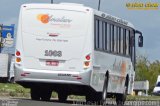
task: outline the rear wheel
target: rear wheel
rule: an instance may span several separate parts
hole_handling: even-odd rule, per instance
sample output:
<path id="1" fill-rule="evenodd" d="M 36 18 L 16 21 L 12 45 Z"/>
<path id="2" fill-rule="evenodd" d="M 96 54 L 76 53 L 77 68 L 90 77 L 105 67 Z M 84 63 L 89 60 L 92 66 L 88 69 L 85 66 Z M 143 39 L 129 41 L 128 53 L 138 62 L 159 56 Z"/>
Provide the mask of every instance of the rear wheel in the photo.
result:
<path id="1" fill-rule="evenodd" d="M 35 89 L 36 88 L 31 88 L 31 99 L 34 100 L 40 100 L 40 94 L 39 90 Z"/>
<path id="2" fill-rule="evenodd" d="M 104 85 L 102 95 L 102 102 L 101 100 L 102 104 L 104 104 L 106 103 L 107 94 L 108 88 L 108 77 L 109 76 L 105 77 Z"/>
<path id="3" fill-rule="evenodd" d="M 104 105 L 106 102 L 107 95 L 108 83 L 108 77 L 105 77 L 104 86 L 103 87 L 103 91 L 101 93 L 95 92 L 91 92 L 90 94 L 86 95 L 86 99 L 87 103 L 93 103 L 99 105 Z"/>
<path id="4" fill-rule="evenodd" d="M 51 97 L 52 91 L 50 90 L 42 90 L 41 95 L 41 100 L 44 101 L 49 101 Z"/>
<path id="5" fill-rule="evenodd" d="M 49 101 L 51 97 L 52 91 L 48 89 L 41 89 L 43 88 L 39 89 L 41 88 L 37 89 L 35 86 L 35 88 L 31 88 L 31 98 L 32 100 L 36 100 Z"/>
<path id="6" fill-rule="evenodd" d="M 66 92 L 58 92 L 58 96 L 59 102 L 63 102 L 61 103 L 66 102 L 68 96 Z"/>
<path id="7" fill-rule="evenodd" d="M 125 84 L 124 90 L 123 94 L 117 94 L 116 98 L 116 102 L 118 106 L 124 106 L 124 104 L 126 100 L 128 87 L 127 88 L 127 84 Z"/>
<path id="8" fill-rule="evenodd" d="M 15 83 L 14 77 L 13 76 L 10 80 L 10 83 Z"/>
<path id="9" fill-rule="evenodd" d="M 86 101 L 88 105 L 93 105 L 91 104 L 100 105 L 101 103 L 101 97 L 102 93 L 92 92 L 91 94 L 87 94 L 86 97 Z"/>

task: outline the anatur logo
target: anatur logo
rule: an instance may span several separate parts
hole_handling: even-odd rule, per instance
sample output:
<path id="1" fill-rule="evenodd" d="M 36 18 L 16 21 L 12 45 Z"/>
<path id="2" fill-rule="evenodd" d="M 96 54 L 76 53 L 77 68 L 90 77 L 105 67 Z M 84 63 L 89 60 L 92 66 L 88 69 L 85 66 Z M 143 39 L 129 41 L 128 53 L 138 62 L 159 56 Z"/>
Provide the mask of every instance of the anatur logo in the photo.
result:
<path id="1" fill-rule="evenodd" d="M 68 24 L 72 22 L 72 20 L 68 18 L 64 17 L 66 16 L 56 17 L 52 16 L 54 15 L 42 14 L 38 14 L 37 17 L 38 20 L 44 24 L 46 24 L 50 22 L 53 23 L 64 23 Z"/>
<path id="2" fill-rule="evenodd" d="M 46 24 L 49 22 L 49 15 L 47 14 L 39 14 L 38 16 L 37 14 L 37 19 L 43 23 Z"/>

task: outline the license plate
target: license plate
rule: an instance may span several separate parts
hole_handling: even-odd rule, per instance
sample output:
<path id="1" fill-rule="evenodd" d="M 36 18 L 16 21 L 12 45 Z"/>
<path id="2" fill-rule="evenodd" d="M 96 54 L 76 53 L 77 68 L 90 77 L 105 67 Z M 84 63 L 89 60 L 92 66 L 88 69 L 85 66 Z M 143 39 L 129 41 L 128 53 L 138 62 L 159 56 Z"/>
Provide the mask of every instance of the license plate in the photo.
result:
<path id="1" fill-rule="evenodd" d="M 58 66 L 59 65 L 59 61 L 46 61 L 46 65 L 49 66 Z"/>

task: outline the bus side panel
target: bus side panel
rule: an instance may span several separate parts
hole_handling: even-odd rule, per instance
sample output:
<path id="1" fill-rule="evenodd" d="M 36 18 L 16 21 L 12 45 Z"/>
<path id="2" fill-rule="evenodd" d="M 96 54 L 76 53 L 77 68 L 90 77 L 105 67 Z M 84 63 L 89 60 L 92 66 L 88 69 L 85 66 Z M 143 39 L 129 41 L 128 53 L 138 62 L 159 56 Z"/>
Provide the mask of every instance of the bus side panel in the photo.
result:
<path id="1" fill-rule="evenodd" d="M 92 77 L 91 81 L 91 85 L 96 91 L 101 92 L 102 92 L 103 88 L 105 75 L 108 70 L 109 74 L 108 91 L 108 92 L 113 93 L 123 93 L 124 89 L 124 86 L 127 74 L 130 75 L 132 75 L 128 73 L 130 73 L 134 70 L 131 69 L 131 64 L 132 66 L 130 59 L 125 57 L 113 55 L 113 54 L 106 53 L 98 51 L 95 51 L 94 54 L 94 63 Z M 132 88 L 131 83 L 129 88 L 130 90 Z M 131 92 L 129 89 L 129 94 Z M 124 68 L 125 66 L 125 70 Z"/>

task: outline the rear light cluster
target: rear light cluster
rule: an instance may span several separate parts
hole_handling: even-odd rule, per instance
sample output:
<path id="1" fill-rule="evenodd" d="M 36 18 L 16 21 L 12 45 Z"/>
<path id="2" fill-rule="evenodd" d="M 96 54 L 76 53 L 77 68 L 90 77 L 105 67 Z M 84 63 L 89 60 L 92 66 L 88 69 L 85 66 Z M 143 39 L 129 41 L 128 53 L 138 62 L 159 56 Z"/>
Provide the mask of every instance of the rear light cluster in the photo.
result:
<path id="1" fill-rule="evenodd" d="M 19 63 L 21 62 L 21 55 L 20 51 L 16 51 L 16 62 Z"/>
<path id="2" fill-rule="evenodd" d="M 84 65 L 84 69 L 86 69 L 90 67 L 91 63 L 91 55 L 90 54 L 85 57 Z"/>

